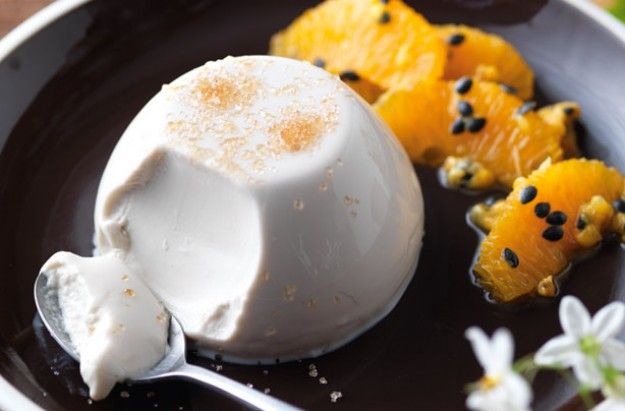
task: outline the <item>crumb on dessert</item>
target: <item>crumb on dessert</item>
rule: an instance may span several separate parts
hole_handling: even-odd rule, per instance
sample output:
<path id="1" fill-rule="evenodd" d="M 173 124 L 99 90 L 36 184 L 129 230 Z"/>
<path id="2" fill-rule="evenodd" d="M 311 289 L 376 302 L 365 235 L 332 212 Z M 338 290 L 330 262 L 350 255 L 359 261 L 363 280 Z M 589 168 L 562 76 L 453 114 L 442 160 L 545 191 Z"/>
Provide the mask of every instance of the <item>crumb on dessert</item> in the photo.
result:
<path id="1" fill-rule="evenodd" d="M 157 314 L 156 320 L 161 323 L 162 323 L 166 322 L 168 318 L 168 314 L 164 312 L 161 312 L 158 316 Z"/>
<path id="2" fill-rule="evenodd" d="M 285 301 L 290 302 L 294 301 L 297 288 L 294 284 L 288 284 L 284 286 L 284 291 L 283 296 Z"/>
<path id="3" fill-rule="evenodd" d="M 262 275 L 263 281 L 267 282 L 270 281 L 271 277 L 271 275 L 269 271 L 264 271 Z"/>
<path id="4" fill-rule="evenodd" d="M 126 330 L 126 326 L 123 324 L 120 323 L 116 324 L 112 331 L 113 336 L 114 335 L 119 334 L 125 331 Z"/>
<path id="5" fill-rule="evenodd" d="M 293 202 L 293 208 L 298 211 L 302 211 L 304 209 L 305 205 L 304 201 L 301 199 L 295 199 Z"/>

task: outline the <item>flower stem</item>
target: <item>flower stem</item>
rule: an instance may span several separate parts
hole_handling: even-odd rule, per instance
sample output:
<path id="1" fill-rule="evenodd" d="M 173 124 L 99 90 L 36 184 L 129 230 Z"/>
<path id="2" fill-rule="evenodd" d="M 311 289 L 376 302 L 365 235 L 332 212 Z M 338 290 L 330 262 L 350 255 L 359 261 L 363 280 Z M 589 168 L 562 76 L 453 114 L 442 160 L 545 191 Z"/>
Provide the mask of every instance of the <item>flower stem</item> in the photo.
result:
<path id="1" fill-rule="evenodd" d="M 589 410 L 590 410 L 595 407 L 595 403 L 592 396 L 592 390 L 587 387 L 582 386 L 578 389 L 578 393 L 584 403 L 585 407 Z"/>
<path id="2" fill-rule="evenodd" d="M 541 367 L 537 365 L 534 361 L 534 354 L 529 354 L 517 360 L 513 365 L 513 370 L 524 377 L 531 385 L 538 372 L 540 371 Z"/>

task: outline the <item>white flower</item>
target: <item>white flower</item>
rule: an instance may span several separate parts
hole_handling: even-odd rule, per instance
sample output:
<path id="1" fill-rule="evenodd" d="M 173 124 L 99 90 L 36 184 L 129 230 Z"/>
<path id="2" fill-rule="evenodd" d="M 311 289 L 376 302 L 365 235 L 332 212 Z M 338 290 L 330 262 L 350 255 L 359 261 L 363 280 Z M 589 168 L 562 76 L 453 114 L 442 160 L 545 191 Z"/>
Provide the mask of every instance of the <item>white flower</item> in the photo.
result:
<path id="1" fill-rule="evenodd" d="M 602 391 L 606 399 L 601 403 L 592 409 L 592 411 L 621 411 L 625 410 L 625 376 L 621 375 L 617 375 L 610 383 L 605 385 L 602 389 Z"/>
<path id="2" fill-rule="evenodd" d="M 476 327 L 471 327 L 466 331 L 465 336 L 471 343 L 478 361 L 484 369 L 484 376 L 476 383 L 477 389 L 471 393 L 467 399 L 466 404 L 469 409 L 484 411 L 528 411 L 532 398 L 532 393 L 527 381 L 512 370 L 514 345 L 512 337 L 509 331 L 505 329 L 498 329 L 490 340 L 482 330 Z"/>
<path id="3" fill-rule="evenodd" d="M 566 295 L 561 302 L 559 312 L 561 325 L 565 334 L 554 337 L 542 346 L 536 354 L 534 360 L 538 365 L 572 367 L 577 379 L 591 389 L 598 389 L 602 384 L 604 379 L 602 372 L 607 366 L 618 370 L 625 370 L 625 344 L 614 338 L 625 325 L 625 305 L 621 302 L 614 302 L 604 307 L 593 318 L 578 298 Z"/>
<path id="4" fill-rule="evenodd" d="M 592 409 L 592 411 L 625 411 L 625 399 L 621 398 L 608 398 L 602 402 Z"/>

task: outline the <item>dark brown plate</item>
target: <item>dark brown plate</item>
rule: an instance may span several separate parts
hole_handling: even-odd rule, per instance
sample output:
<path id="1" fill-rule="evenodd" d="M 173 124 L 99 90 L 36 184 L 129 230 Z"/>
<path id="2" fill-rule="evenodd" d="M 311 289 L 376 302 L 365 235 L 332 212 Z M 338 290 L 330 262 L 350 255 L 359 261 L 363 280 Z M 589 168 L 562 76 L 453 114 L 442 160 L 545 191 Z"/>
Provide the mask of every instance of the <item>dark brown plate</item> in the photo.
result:
<path id="1" fill-rule="evenodd" d="M 290 1 L 93 0 L 53 22 L 14 51 L 0 65 L 0 374 L 36 403 L 47 409 L 90 410 L 157 409 L 176 410 L 232 409 L 238 406 L 204 389 L 182 382 L 146 386 L 118 387 L 106 401 L 89 405 L 75 364 L 57 348 L 34 315 L 32 282 L 43 261 L 56 250 L 69 250 L 85 255 L 91 254 L 92 210 L 98 181 L 110 151 L 128 122 L 163 83 L 206 61 L 232 55 L 265 53 L 269 36 L 314 2 Z M 476 234 L 465 224 L 464 215 L 469 205 L 480 199 L 440 188 L 434 170 L 418 169 L 426 200 L 426 239 L 418 271 L 404 298 L 388 318 L 351 344 L 321 358 L 266 367 L 223 365 L 223 373 L 308 409 L 463 409 L 463 386 L 481 373 L 463 334 L 466 327 L 476 324 L 490 331 L 502 325 L 510 328 L 516 337 L 518 355 L 530 353 L 559 331 L 556 302 L 515 312 L 490 305 L 471 283 L 468 271 L 477 242 Z M 581 102 L 587 134 L 583 145 L 588 155 L 603 159 L 625 171 L 625 36 L 612 20 L 593 17 L 579 1 L 483 0 L 413 1 L 415 7 L 436 22 L 461 22 L 479 25 L 502 34 L 520 48 L 536 70 L 540 88 L 548 100 L 572 99 Z M 625 252 L 615 244 L 607 246 L 597 257 L 576 267 L 563 292 L 577 295 L 593 310 L 625 295 Z M 564 384 L 546 375 L 535 381 L 535 409 L 548 410 L 565 403 L 573 394 Z M 313 362 L 330 383 L 322 385 L 308 375 L 308 365 Z M 338 404 L 330 404 L 329 393 L 336 389 L 344 394 Z M 209 367 L 215 362 L 191 356 L 191 361 Z M 130 398 L 119 397 L 122 389 L 129 392 Z"/>

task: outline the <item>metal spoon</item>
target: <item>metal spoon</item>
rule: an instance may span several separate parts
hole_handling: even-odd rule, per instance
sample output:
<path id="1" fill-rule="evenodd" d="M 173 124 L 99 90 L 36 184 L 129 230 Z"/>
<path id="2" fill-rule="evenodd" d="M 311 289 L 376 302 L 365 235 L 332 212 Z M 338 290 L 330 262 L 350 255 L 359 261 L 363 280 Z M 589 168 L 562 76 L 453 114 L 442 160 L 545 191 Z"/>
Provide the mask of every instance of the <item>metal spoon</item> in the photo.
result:
<path id="1" fill-rule="evenodd" d="M 169 350 L 161 362 L 143 375 L 130 381 L 134 383 L 146 383 L 179 378 L 203 384 L 252 408 L 262 410 L 294 411 L 300 409 L 286 403 L 210 370 L 187 363 L 184 333 L 178 321 L 172 316 L 170 322 L 169 339 Z M 60 308 L 56 299 L 50 297 L 50 293 L 47 293 L 47 277 L 40 273 L 35 281 L 34 290 L 34 295 L 36 306 L 43 323 L 52 336 L 67 353 L 78 362 L 79 358 L 63 325 Z"/>

